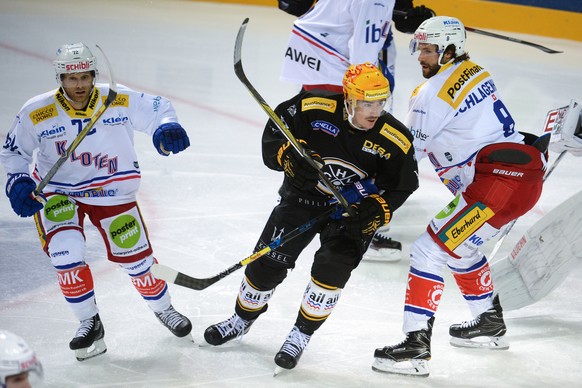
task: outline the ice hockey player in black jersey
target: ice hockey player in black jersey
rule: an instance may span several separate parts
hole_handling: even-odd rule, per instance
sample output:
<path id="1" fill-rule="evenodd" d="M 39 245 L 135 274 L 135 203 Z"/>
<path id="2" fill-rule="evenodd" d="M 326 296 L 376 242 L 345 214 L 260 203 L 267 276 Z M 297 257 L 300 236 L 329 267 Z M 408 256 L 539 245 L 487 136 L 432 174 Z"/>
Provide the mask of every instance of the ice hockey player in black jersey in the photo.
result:
<path id="1" fill-rule="evenodd" d="M 309 282 L 303 296 L 295 324 L 275 358 L 278 370 L 294 368 L 313 334 L 331 314 L 352 272 L 358 265 L 377 228 L 390 222 L 393 214 L 418 187 L 417 165 L 411 135 L 405 126 L 383 109 L 389 94 L 389 82 L 373 64 L 350 65 L 343 80 L 343 94 L 326 91 L 304 91 L 278 106 L 275 111 L 288 126 L 291 132 L 312 158 L 323 165 L 322 171 L 351 204 L 354 215 L 349 216 L 341 209 L 331 217 L 319 222 L 296 238 L 248 265 L 236 301 L 234 314 L 228 319 L 208 327 L 203 335 L 210 345 L 220 345 L 246 334 L 255 320 L 267 310 L 268 302 L 277 286 L 282 283 L 305 247 L 319 234 L 320 246 L 314 256 Z M 259 250 L 275 239 L 325 212 L 336 205 L 330 190 L 318 179 L 318 173 L 294 148 L 273 122 L 269 120 L 263 133 L 262 150 L 264 163 L 270 169 L 284 172 L 284 180 L 279 192 L 281 202 L 273 209 L 254 250 Z"/>

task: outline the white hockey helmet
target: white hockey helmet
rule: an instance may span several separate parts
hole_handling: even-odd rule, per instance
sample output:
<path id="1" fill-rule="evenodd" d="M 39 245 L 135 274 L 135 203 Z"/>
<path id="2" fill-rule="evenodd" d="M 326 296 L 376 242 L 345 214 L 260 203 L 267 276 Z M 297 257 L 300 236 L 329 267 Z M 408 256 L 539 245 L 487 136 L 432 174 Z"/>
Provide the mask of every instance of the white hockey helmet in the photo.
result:
<path id="1" fill-rule="evenodd" d="M 439 59 L 439 63 L 446 48 L 452 44 L 455 48 L 455 53 L 457 57 L 465 53 L 466 32 L 464 26 L 460 20 L 454 17 L 444 16 L 437 16 L 426 20 L 418 27 L 414 34 L 409 46 L 411 55 L 418 51 L 418 45 L 424 43 L 437 45 L 437 49 L 440 55 Z"/>
<path id="2" fill-rule="evenodd" d="M 65 44 L 58 49 L 56 53 L 57 58 L 53 63 L 55 69 L 57 82 L 61 85 L 61 75 L 66 74 L 91 71 L 95 72 L 95 78 L 97 78 L 98 73 L 97 66 L 97 62 L 96 58 L 85 44 L 81 43 L 76 43 L 74 44 Z"/>
<path id="3" fill-rule="evenodd" d="M 33 372 L 38 380 L 42 379 L 43 374 L 42 365 L 37 359 L 35 353 L 22 338 L 8 331 L 0 330 L 0 387 L 6 387 L 6 378 L 12 376 L 20 374 L 24 372 Z"/>

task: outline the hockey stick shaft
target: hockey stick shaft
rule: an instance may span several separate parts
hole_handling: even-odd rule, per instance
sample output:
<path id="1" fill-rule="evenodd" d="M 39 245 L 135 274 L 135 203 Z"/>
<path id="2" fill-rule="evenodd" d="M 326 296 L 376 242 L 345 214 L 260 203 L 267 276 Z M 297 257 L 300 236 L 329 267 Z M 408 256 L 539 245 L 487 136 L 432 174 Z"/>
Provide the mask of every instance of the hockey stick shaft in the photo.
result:
<path id="1" fill-rule="evenodd" d="M 534 43 L 508 36 L 495 33 L 471 27 L 467 26 L 464 26 L 465 30 L 475 33 L 504 40 L 533 47 L 547 53 L 551 54 L 564 53 L 561 51 L 557 51 L 539 44 Z M 393 13 L 395 15 L 402 16 L 406 16 L 407 12 L 406 11 L 394 10 Z"/>
<path id="2" fill-rule="evenodd" d="M 326 219 L 332 214 L 340 208 L 336 206 L 330 208 L 320 215 L 310 220 L 281 237 L 274 240 L 266 246 L 250 255 L 216 275 L 208 278 L 195 278 L 164 265 L 158 264 L 152 265 L 151 270 L 152 274 L 157 278 L 177 285 L 196 290 L 203 290 L 241 268 L 249 264 L 272 251 L 284 245 L 313 227 L 316 224 Z"/>
<path id="3" fill-rule="evenodd" d="M 102 105 L 85 126 L 78 134 L 65 151 L 45 175 L 32 194 L 38 199 L 41 198 L 40 194 L 71 154 L 85 138 L 98 120 L 112 103 L 116 99 L 117 93 L 117 86 L 110 62 L 100 46 L 96 45 L 103 55 L 109 74 L 109 90 L 107 98 Z"/>
<path id="4" fill-rule="evenodd" d="M 236 39 L 234 53 L 234 67 L 235 73 L 239 79 L 249 91 L 250 93 L 280 130 L 285 137 L 300 155 L 308 162 L 310 166 L 317 170 L 319 178 L 350 216 L 355 216 L 354 211 L 346 200 L 330 181 L 328 177 L 323 173 L 321 165 L 316 162 L 305 150 L 303 146 L 297 140 L 287 126 L 272 109 L 249 81 L 244 71 L 242 64 L 242 44 L 249 18 L 245 18 L 239 29 Z"/>
<path id="5" fill-rule="evenodd" d="M 502 232 L 497 242 L 491 252 L 489 256 L 489 261 L 491 262 L 498 252 L 505 239 L 515 224 L 519 217 L 509 223 Z M 545 182 L 565 155 L 567 151 L 562 151 L 558 156 L 551 166 L 547 171 L 543 178 L 543 182 Z"/>

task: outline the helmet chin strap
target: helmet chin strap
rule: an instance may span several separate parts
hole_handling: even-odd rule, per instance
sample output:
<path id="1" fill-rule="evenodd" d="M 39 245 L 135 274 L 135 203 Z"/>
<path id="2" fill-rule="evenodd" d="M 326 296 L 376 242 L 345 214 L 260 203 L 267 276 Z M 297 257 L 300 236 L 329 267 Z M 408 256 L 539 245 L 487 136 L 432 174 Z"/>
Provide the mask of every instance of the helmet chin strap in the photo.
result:
<path id="1" fill-rule="evenodd" d="M 352 109 L 350 110 L 349 106 L 348 101 L 346 98 L 344 101 L 344 105 L 346 112 L 348 116 L 348 121 L 351 126 L 355 129 L 363 131 L 366 131 L 367 129 L 358 126 L 353 122 L 354 114 L 354 110 L 353 106 L 354 104 L 352 101 Z"/>

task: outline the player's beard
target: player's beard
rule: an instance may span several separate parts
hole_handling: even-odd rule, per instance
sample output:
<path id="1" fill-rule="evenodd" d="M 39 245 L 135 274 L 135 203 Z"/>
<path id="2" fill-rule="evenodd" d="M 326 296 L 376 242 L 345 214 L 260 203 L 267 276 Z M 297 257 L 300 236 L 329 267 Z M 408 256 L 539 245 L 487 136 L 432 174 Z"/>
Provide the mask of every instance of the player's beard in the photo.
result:
<path id="1" fill-rule="evenodd" d="M 441 66 L 438 64 L 430 65 L 426 63 L 421 62 L 422 69 L 422 73 L 424 78 L 428 79 L 432 77 L 437 74 L 440 69 Z"/>

